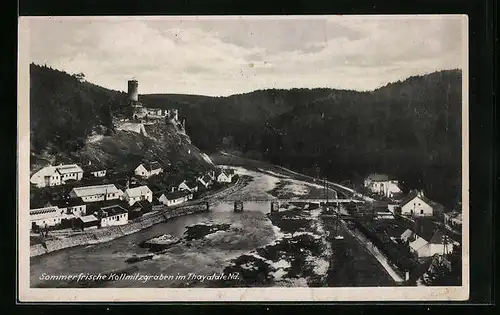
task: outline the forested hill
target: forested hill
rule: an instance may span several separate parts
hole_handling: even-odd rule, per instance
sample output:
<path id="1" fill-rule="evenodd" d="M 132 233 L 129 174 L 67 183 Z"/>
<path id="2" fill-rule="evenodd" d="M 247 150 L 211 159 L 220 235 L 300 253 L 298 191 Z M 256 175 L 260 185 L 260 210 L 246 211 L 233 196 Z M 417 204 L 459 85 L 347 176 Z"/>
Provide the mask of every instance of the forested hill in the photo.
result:
<path id="1" fill-rule="evenodd" d="M 44 66 L 40 66 L 32 63 L 30 67 L 30 116 L 31 148 L 32 152 L 39 153 L 44 150 L 58 150 L 62 148 L 69 150 L 76 150 L 82 146 L 86 137 L 90 136 L 93 132 L 108 133 L 112 131 L 112 113 L 118 111 L 126 101 L 126 93 L 111 90 L 86 82 L 83 74 L 71 74 Z"/>
<path id="2" fill-rule="evenodd" d="M 167 124 L 163 123 L 145 126 L 146 135 L 124 130 L 115 130 L 115 123 L 125 116 L 129 107 L 126 93 L 111 90 L 86 82 L 83 74 L 72 74 L 42 66 L 30 64 L 30 110 L 31 154 L 30 166 L 32 173 L 47 164 L 93 162 L 119 173 L 132 171 L 140 162 L 155 160 L 168 167 L 168 176 L 183 178 L 187 176 L 191 177 L 204 170 L 212 167 L 203 154 L 179 128 L 177 124 Z"/>
<path id="3" fill-rule="evenodd" d="M 237 149 L 246 154 L 312 174 L 318 165 L 324 174 L 333 180 L 359 180 L 369 172 L 384 172 L 405 181 L 406 188 L 424 188 L 429 196 L 451 207 L 460 199 L 461 183 L 461 70 L 446 70 L 395 82 L 371 92 L 362 92 L 327 89 L 266 90 L 225 97 L 193 97 L 179 101 L 179 96 L 165 95 L 140 95 L 143 102 L 154 101 L 156 106 L 179 106 L 182 114 L 188 118 L 186 127 L 194 143 L 205 150 L 217 150 L 222 148 Z"/>

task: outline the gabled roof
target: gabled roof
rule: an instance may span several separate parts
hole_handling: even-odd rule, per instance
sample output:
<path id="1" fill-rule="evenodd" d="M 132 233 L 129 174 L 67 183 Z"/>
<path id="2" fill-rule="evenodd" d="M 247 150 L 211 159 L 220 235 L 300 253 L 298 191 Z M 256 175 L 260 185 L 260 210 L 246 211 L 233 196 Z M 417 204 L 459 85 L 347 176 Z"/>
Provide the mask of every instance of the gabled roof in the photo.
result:
<path id="1" fill-rule="evenodd" d="M 68 165 L 64 165 L 56 166 L 57 171 L 61 174 L 74 173 L 76 173 L 83 172 L 82 168 L 75 164 L 72 164 Z"/>
<path id="2" fill-rule="evenodd" d="M 226 176 L 226 177 L 230 177 L 232 175 L 228 172 L 229 171 L 225 169 L 221 169 L 216 173 L 216 177 L 217 177 L 222 174 Z"/>
<path id="3" fill-rule="evenodd" d="M 387 181 L 389 180 L 389 176 L 385 174 L 369 174 L 366 179 L 373 181 Z"/>
<path id="4" fill-rule="evenodd" d="M 165 195 L 165 196 L 168 200 L 172 200 L 184 197 L 192 194 L 191 192 L 187 191 L 177 191 L 173 192 L 168 192 L 161 195 Z"/>
<path id="5" fill-rule="evenodd" d="M 32 175 L 30 180 L 34 180 L 36 178 L 34 177 L 40 176 L 40 177 L 57 175 L 58 176 L 60 175 L 57 171 L 56 167 L 52 166 L 47 166 L 39 170 Z"/>
<path id="6" fill-rule="evenodd" d="M 76 206 L 85 205 L 85 203 L 81 197 L 75 197 L 77 198 L 63 199 L 57 200 L 53 200 L 48 203 L 53 206 L 57 206 L 61 208 L 70 207 Z"/>
<path id="7" fill-rule="evenodd" d="M 409 244 L 409 245 L 412 249 L 416 251 L 422 247 L 428 244 L 428 243 L 425 239 L 418 237 L 417 238 L 417 239 Z"/>
<path id="8" fill-rule="evenodd" d="M 112 205 L 114 206 L 110 206 L 101 208 L 100 213 L 102 215 L 105 217 L 128 213 L 128 211 L 122 207 L 118 205 Z"/>
<path id="9" fill-rule="evenodd" d="M 451 238 L 447 236 L 438 229 L 439 230 L 436 230 L 434 234 L 430 240 L 429 243 L 434 244 L 444 244 L 445 239 L 444 239 L 446 236 L 447 242 L 448 244 L 452 242 L 452 240 Z"/>
<path id="10" fill-rule="evenodd" d="M 141 186 L 133 188 L 126 189 L 124 193 L 130 198 L 139 197 L 153 192 L 148 188 L 150 187 L 143 185 L 145 186 Z"/>
<path id="11" fill-rule="evenodd" d="M 405 205 L 416 197 L 417 197 L 425 203 L 432 207 L 434 211 L 444 211 L 444 206 L 441 204 L 437 202 L 431 200 L 424 195 L 423 194 L 419 194 L 418 191 L 411 191 L 408 196 L 407 198 L 403 199 L 402 203 L 401 201 L 401 206 Z"/>
<path id="12" fill-rule="evenodd" d="M 135 203 L 135 205 L 137 205 L 141 207 L 142 209 L 146 209 L 151 208 L 152 204 L 152 203 L 147 200 L 141 200 Z"/>
<path id="13" fill-rule="evenodd" d="M 203 175 L 201 178 L 202 181 L 206 183 L 210 182 L 211 180 L 211 178 L 207 175 Z"/>
<path id="14" fill-rule="evenodd" d="M 83 197 L 95 195 L 109 193 L 107 194 L 113 193 L 117 193 L 119 192 L 117 188 L 114 184 L 109 184 L 105 185 L 98 185 L 92 186 L 76 187 L 71 190 L 79 197 Z"/>
<path id="15" fill-rule="evenodd" d="M 415 234 L 412 230 L 408 229 L 406 229 L 403 233 L 402 235 L 401 233 L 400 239 L 404 240 L 405 241 L 409 239 L 415 235 Z"/>

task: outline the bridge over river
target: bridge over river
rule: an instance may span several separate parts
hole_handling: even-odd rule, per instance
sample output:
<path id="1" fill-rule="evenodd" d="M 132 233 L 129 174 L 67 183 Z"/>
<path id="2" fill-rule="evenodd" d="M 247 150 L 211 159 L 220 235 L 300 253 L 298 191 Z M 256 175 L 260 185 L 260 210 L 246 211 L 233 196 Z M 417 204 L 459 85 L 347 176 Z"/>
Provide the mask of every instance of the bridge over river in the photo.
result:
<path id="1" fill-rule="evenodd" d="M 295 199 L 267 198 L 230 198 L 228 199 L 224 198 L 214 200 L 215 202 L 219 202 L 234 203 L 234 211 L 238 212 L 243 211 L 245 203 L 266 203 L 270 205 L 271 212 L 275 212 L 279 210 L 282 205 L 289 204 L 298 204 L 296 203 L 305 204 L 316 204 L 321 205 L 326 204 L 330 205 L 350 203 L 363 203 L 364 201 L 356 199 L 348 198 L 343 199 L 309 198 L 300 199 L 296 198 Z"/>

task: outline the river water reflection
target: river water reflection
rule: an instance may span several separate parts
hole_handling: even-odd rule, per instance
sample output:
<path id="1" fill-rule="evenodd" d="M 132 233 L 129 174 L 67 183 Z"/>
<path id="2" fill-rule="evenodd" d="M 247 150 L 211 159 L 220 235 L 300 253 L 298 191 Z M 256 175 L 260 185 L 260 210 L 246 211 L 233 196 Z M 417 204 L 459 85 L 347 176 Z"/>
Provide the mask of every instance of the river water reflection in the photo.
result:
<path id="1" fill-rule="evenodd" d="M 134 272 L 149 275 L 159 274 L 172 275 L 193 273 L 206 274 L 222 272 L 227 261 L 253 249 L 273 242 L 277 237 L 270 220 L 265 216 L 270 210 L 270 203 L 246 202 L 244 208 L 244 212 L 238 213 L 233 212 L 233 202 L 222 202 L 210 208 L 210 212 L 179 217 L 141 231 L 109 242 L 83 247 L 71 248 L 31 258 L 30 277 L 32 287 L 56 287 L 69 285 L 67 281 L 40 280 L 42 274 L 51 275 L 70 275 L 84 273 L 94 274 L 114 272 L 129 268 Z M 223 233 L 214 233 L 201 240 L 172 246 L 166 254 L 153 256 L 153 259 L 131 264 L 125 261 L 134 255 L 148 254 L 147 249 L 139 247 L 140 243 L 155 236 L 166 233 L 181 237 L 189 226 L 201 223 L 230 224 L 231 228 Z M 280 179 L 264 174 L 238 168 L 236 173 L 252 176 L 253 180 L 236 194 L 245 197 L 272 197 L 267 193 Z M 114 281 L 85 285 L 107 287 L 155 287 L 204 286 L 203 282 L 189 283 L 185 281 Z M 77 287 L 82 284 L 70 284 Z"/>

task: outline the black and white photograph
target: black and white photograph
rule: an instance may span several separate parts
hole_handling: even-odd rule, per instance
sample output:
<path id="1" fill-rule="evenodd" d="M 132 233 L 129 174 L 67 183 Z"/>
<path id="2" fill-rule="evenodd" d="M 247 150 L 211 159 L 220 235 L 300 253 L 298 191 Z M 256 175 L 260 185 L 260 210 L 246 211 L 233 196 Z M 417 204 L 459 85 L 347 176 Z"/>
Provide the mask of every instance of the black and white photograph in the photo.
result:
<path id="1" fill-rule="evenodd" d="M 20 17 L 19 22 L 19 191 L 18 228 L 20 298 L 29 301 L 213 301 L 224 300 L 247 301 L 298 300 L 332 301 L 395 300 L 467 300 L 469 291 L 467 44 L 468 21 L 465 15 L 306 15 L 302 16 L 98 16 Z"/>

